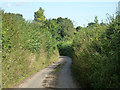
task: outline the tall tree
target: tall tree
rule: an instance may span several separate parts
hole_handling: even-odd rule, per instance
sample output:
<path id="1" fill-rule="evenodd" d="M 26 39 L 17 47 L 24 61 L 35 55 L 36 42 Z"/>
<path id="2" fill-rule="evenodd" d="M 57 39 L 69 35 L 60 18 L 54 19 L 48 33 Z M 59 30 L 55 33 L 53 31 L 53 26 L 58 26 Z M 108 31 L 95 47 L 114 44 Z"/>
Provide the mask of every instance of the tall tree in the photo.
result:
<path id="1" fill-rule="evenodd" d="M 40 22 L 44 22 L 45 20 L 44 11 L 45 10 L 40 7 L 38 11 L 34 12 L 34 20 Z"/>
<path id="2" fill-rule="evenodd" d="M 58 19 L 57 17 L 57 22 L 59 25 L 59 30 L 58 28 L 59 34 L 60 35 L 62 39 L 67 40 L 71 39 L 73 37 L 74 31 L 74 26 L 71 20 L 67 18 L 63 18 L 59 17 Z"/>
<path id="3" fill-rule="evenodd" d="M 97 25 L 98 23 L 98 17 L 96 15 L 94 21 Z"/>

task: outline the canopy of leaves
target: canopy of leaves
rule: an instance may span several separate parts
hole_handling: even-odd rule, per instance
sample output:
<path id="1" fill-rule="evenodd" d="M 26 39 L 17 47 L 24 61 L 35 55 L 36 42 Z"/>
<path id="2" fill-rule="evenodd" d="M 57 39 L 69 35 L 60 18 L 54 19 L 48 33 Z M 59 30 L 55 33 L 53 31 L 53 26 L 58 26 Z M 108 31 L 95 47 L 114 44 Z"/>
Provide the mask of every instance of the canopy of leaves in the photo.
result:
<path id="1" fill-rule="evenodd" d="M 40 6 L 40 9 L 38 11 L 34 12 L 34 20 L 40 22 L 44 22 L 45 20 L 44 11 Z"/>
<path id="2" fill-rule="evenodd" d="M 79 25 L 77 28 L 76 26 L 76 31 L 78 31 L 82 29 L 81 25 L 80 27 Z"/>

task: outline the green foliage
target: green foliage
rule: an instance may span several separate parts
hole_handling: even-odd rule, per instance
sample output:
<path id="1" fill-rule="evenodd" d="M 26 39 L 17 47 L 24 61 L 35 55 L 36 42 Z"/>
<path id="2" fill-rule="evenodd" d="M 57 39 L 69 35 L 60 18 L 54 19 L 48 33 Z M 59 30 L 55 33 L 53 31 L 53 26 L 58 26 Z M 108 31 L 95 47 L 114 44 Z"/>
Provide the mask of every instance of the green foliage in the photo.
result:
<path id="1" fill-rule="evenodd" d="M 106 24 L 102 21 L 100 24 L 101 26 L 105 26 Z"/>
<path id="2" fill-rule="evenodd" d="M 76 26 L 76 31 L 78 31 L 82 29 L 81 25 L 80 27 L 79 25 L 77 28 Z"/>
<path id="3" fill-rule="evenodd" d="M 52 39 L 52 34 L 45 28 L 43 27 L 44 23 L 42 21 L 42 25 L 38 24 L 40 23 L 35 21 L 31 22 L 25 21 L 22 16 L 23 15 L 18 14 L 8 13 L 3 13 L 2 32 L 2 69 L 3 83 L 2 81 L 3 85 L 2 86 L 7 88 L 12 86 L 15 84 L 16 84 L 24 79 L 30 75 L 36 72 L 42 68 L 55 61 L 58 60 L 58 55 L 59 55 L 56 43 L 56 41 L 53 37 Z"/>
<path id="4" fill-rule="evenodd" d="M 94 21 L 97 25 L 98 23 L 98 19 L 96 15 Z"/>
<path id="5" fill-rule="evenodd" d="M 95 28 L 99 26 L 97 15 L 96 17 L 95 15 L 94 22 L 92 22 L 88 23 L 88 26 L 86 27 L 94 27 Z M 103 23 L 104 22 L 100 23 L 103 24 Z"/>
<path id="6" fill-rule="evenodd" d="M 66 42 L 63 41 L 59 42 L 57 46 L 58 46 L 59 52 L 61 56 L 68 56 L 72 58 L 72 56 L 74 52 L 72 46 L 72 41 L 68 41 Z"/>
<path id="7" fill-rule="evenodd" d="M 80 83 L 80 85 L 84 88 L 88 87 L 95 88 L 120 88 L 120 78 L 119 73 L 120 67 L 120 56 L 119 58 L 120 50 L 120 28 L 120 21 L 117 16 L 114 20 L 114 17 L 108 26 L 104 25 L 99 25 L 93 24 L 95 25 L 90 26 L 79 31 L 76 35 L 73 41 L 73 47 L 74 51 L 73 60 L 72 70 L 74 74 L 74 75 Z"/>
<path id="8" fill-rule="evenodd" d="M 42 27 L 51 32 L 53 38 L 54 38 L 58 41 L 64 41 L 71 40 L 73 38 L 74 34 L 74 28 L 73 24 L 71 20 L 67 18 L 62 18 L 60 17 L 56 19 L 51 19 L 53 20 L 50 19 L 46 20 L 44 26 Z"/>
<path id="9" fill-rule="evenodd" d="M 38 11 L 34 12 L 34 20 L 40 22 L 44 22 L 45 21 L 44 10 L 40 7 Z"/>
<path id="10" fill-rule="evenodd" d="M 56 20 L 54 19 L 50 20 L 52 19 L 49 19 L 45 21 L 45 23 L 44 28 L 50 32 L 51 32 L 52 36 L 52 38 L 54 38 L 58 40 L 61 38 L 58 34 L 59 32 L 58 28 L 59 30 L 59 25 L 58 25 Z"/>
<path id="11" fill-rule="evenodd" d="M 59 26 L 58 31 L 60 32 L 58 33 L 61 38 L 61 40 L 67 40 L 65 41 L 70 40 L 73 38 L 74 32 L 74 28 L 73 24 L 71 20 L 67 18 L 63 18 L 59 17 L 58 19 L 57 17 L 57 22 Z"/>
<path id="12" fill-rule="evenodd" d="M 74 27 L 71 20 L 67 18 L 50 19 L 46 20 L 45 21 L 44 11 L 41 7 L 37 12 L 34 13 L 34 21 L 31 22 L 27 21 L 24 20 L 22 15 L 20 14 L 7 13 L 3 13 L 2 36 L 2 43 L 3 47 L 2 48 L 3 52 L 2 57 L 3 71 L 2 75 L 4 76 L 3 83 L 3 87 L 10 87 L 15 84 L 16 84 L 22 80 L 26 77 L 37 71 L 42 68 L 51 63 L 57 60 L 58 58 L 59 53 L 58 52 L 57 45 L 59 42 L 60 41 L 68 40 L 72 39 L 72 35 L 74 34 L 73 29 L 74 31 Z M 14 72 L 16 71 L 17 73 Z M 14 77 L 14 81 L 13 79 Z"/>

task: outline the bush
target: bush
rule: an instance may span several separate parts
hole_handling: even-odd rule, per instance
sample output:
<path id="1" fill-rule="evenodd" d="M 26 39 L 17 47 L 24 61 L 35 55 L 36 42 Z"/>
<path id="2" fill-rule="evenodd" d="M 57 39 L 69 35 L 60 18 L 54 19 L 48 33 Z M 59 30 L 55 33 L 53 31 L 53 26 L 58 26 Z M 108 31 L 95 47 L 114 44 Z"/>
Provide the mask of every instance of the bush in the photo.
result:
<path id="1" fill-rule="evenodd" d="M 3 13 L 2 36 L 2 46 L 3 44 L 2 51 L 2 70 L 3 82 L 2 80 L 3 85 L 1 85 L 5 88 L 9 88 L 18 83 L 30 75 L 36 72 L 42 68 L 47 66 L 49 64 L 54 62 L 58 60 L 59 53 L 58 52 L 57 46 L 55 40 L 54 38 L 53 40 L 51 33 L 38 23 L 40 22 L 34 22 L 36 21 L 31 22 L 25 21 L 22 16 L 23 15 L 17 14 L 7 13 Z"/>
<path id="2" fill-rule="evenodd" d="M 120 37 L 119 29 L 120 31 L 120 21 L 117 20 L 119 19 L 114 19 L 114 21 L 107 26 L 105 25 L 99 26 L 101 25 L 96 26 L 88 27 L 81 30 L 77 33 L 73 41 L 73 47 L 74 51 L 73 60 L 72 70 L 77 79 L 80 83 L 80 85 L 84 88 L 88 87 L 95 88 L 120 88 L 120 79 L 119 74 L 120 66 L 119 68 L 120 63 L 119 60 L 120 60 L 119 56 L 120 46 L 119 39 L 120 41 L 119 35 Z"/>

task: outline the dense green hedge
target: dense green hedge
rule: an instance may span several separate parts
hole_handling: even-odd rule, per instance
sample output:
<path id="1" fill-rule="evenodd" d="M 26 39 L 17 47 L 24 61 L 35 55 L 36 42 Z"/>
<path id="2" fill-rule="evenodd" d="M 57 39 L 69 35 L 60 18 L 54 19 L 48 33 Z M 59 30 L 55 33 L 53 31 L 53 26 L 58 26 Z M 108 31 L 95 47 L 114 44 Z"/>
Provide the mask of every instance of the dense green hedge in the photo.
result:
<path id="1" fill-rule="evenodd" d="M 7 88 L 12 86 L 15 84 L 16 84 L 28 76 L 46 66 L 49 64 L 58 60 L 59 53 L 57 48 L 56 41 L 53 37 L 52 39 L 52 34 L 44 27 L 39 23 L 41 22 L 31 21 L 33 22 L 25 21 L 22 16 L 23 15 L 17 14 L 7 13 L 3 13 L 2 18 L 3 16 L 2 29 L 2 78 L 3 87 L 7 87 Z"/>
<path id="2" fill-rule="evenodd" d="M 57 46 L 58 46 L 59 52 L 61 56 L 68 56 L 72 58 L 73 52 L 74 54 L 72 46 L 72 41 L 66 41 L 68 42 L 62 41 L 60 41 Z"/>
<path id="3" fill-rule="evenodd" d="M 120 88 L 120 71 L 119 73 L 120 67 L 120 21 L 117 16 L 115 19 L 113 17 L 112 20 L 108 25 L 96 25 L 90 26 L 80 30 L 76 35 L 73 42 L 73 47 L 74 51 L 73 60 L 72 70 L 74 75 L 80 83 L 80 85 L 84 88 L 88 87 L 95 88 Z"/>

